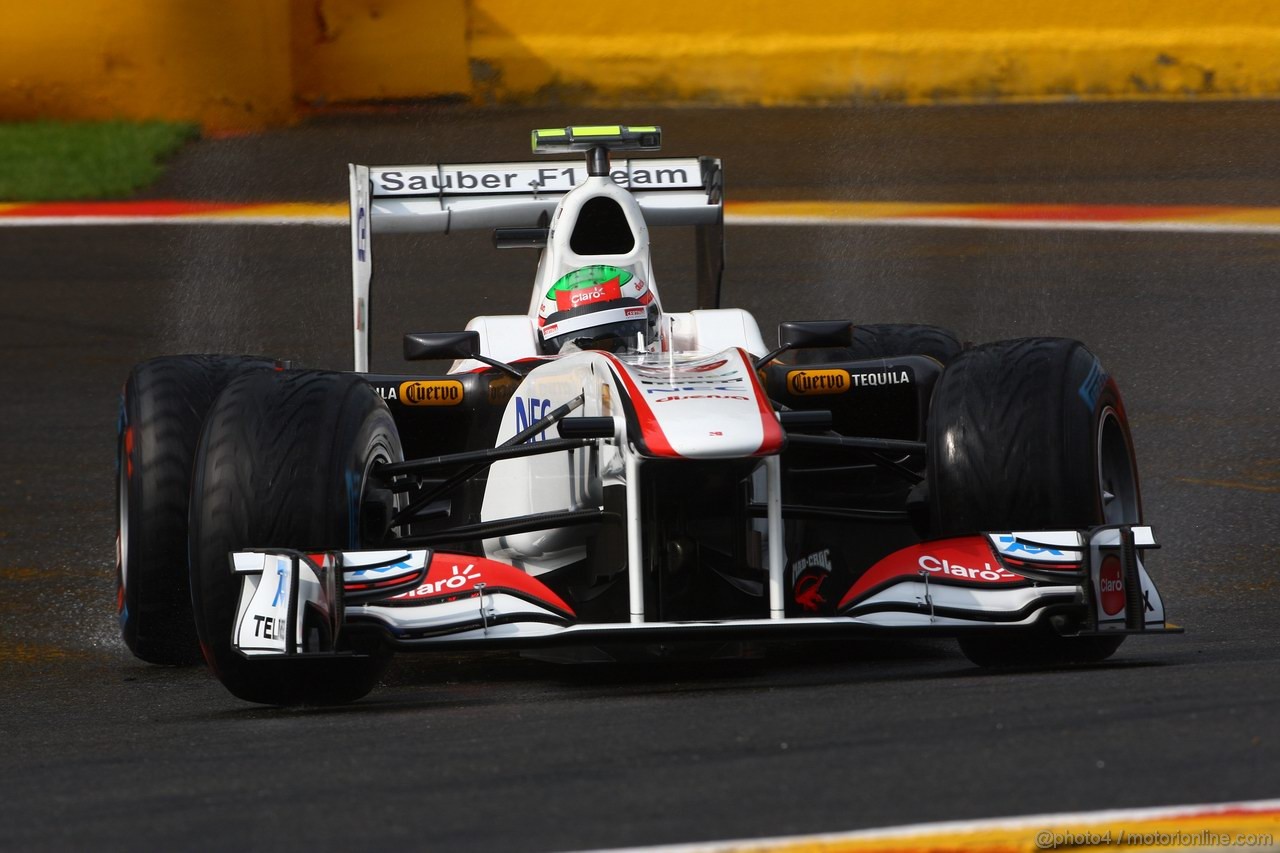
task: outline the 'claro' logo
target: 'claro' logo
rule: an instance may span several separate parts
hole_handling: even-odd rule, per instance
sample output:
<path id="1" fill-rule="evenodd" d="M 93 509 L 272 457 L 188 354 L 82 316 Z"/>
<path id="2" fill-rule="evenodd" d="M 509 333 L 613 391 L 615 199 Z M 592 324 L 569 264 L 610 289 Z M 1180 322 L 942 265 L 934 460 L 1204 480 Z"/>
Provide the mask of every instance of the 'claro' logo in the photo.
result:
<path id="1" fill-rule="evenodd" d="M 1122 567 L 1121 561 L 1115 555 L 1108 555 L 1103 560 L 1100 567 L 1098 583 L 1100 603 L 1105 614 L 1109 616 L 1116 616 L 1124 610 L 1126 602 L 1126 592 L 1124 586 Z"/>
<path id="2" fill-rule="evenodd" d="M 452 406 L 462 404 L 464 397 L 464 386 L 459 380 L 416 380 L 402 383 L 398 388 L 400 403 L 411 406 Z"/>
<path id="3" fill-rule="evenodd" d="M 818 369 L 816 370 L 797 370 L 789 371 L 786 378 L 786 386 L 789 392 L 796 395 L 833 395 L 843 393 L 850 389 L 850 377 L 848 371 L 835 369 Z"/>

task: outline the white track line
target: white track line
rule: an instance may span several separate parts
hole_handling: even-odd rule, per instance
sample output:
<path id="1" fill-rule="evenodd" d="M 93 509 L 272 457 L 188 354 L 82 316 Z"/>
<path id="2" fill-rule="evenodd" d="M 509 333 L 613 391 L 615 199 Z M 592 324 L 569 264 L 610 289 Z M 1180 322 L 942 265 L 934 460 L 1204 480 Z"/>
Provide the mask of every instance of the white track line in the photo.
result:
<path id="1" fill-rule="evenodd" d="M 1280 810 L 1280 799 L 1136 809 L 1120 809 L 1089 812 L 1061 813 L 962 821 L 917 824 L 833 834 L 802 835 L 773 838 L 626 848 L 610 848 L 596 853 L 763 853 L 767 851 L 783 851 L 799 845 L 813 846 L 876 840 L 899 842 L 936 836 L 1007 830 L 1036 830 L 1065 826 L 1090 826 L 1117 822 L 1209 817 L 1237 811 L 1264 813 Z M 1252 849 L 1276 849 L 1277 838 L 1270 847 Z"/>
<path id="2" fill-rule="evenodd" d="M 883 227 L 940 228 L 963 228 L 985 230 L 1093 231 L 1128 233 L 1183 233 L 1261 235 L 1280 234 L 1280 224 L 1207 222 L 1167 220 L 1132 221 L 1097 221 L 1025 219 L 1021 220 L 954 217 L 842 217 L 731 214 L 725 216 L 726 225 L 738 226 Z M 350 222 L 347 216 L 308 215 L 256 216 L 182 214 L 166 216 L 0 216 L 0 227 L 140 226 L 237 225 L 276 226 L 286 225 L 345 226 Z"/>
<path id="3" fill-rule="evenodd" d="M 798 215 L 793 216 L 725 214 L 726 225 L 777 226 L 856 226 L 929 228 L 933 227 L 1008 230 L 1079 230 L 1125 232 L 1150 232 L 1244 234 L 1280 234 L 1280 224 L 1255 223 L 1223 223 L 1165 220 L 1132 221 L 1064 220 L 1025 219 L 1021 220 L 968 217 L 829 217 Z"/>
<path id="4" fill-rule="evenodd" d="M 164 216 L 121 216 L 117 215 L 57 216 L 0 216 L 0 227 L 10 226 L 33 227 L 147 225 L 262 225 L 266 226 L 283 225 L 316 225 L 325 226 L 346 225 L 350 222 L 348 216 L 314 215 L 251 216 L 186 214 Z"/>

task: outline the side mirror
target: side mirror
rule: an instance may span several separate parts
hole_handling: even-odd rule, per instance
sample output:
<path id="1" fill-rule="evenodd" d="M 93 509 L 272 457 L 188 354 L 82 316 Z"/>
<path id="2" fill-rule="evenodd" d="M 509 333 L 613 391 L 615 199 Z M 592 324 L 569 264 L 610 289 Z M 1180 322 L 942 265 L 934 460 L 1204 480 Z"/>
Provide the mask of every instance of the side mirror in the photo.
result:
<path id="1" fill-rule="evenodd" d="M 403 351 L 405 360 L 411 361 L 416 360 L 453 358 L 457 359 L 472 358 L 479 354 L 479 343 L 480 337 L 478 331 L 462 331 L 460 332 L 423 332 L 405 334 L 403 341 Z"/>
<path id="2" fill-rule="evenodd" d="M 755 361 L 755 367 L 759 369 L 782 353 L 795 348 L 848 347 L 852 344 L 852 323 L 848 321 L 789 321 L 779 325 L 779 346 L 775 349 Z"/>
<path id="3" fill-rule="evenodd" d="M 848 321 L 795 321 L 779 324 L 779 345 L 788 348 L 848 347 L 852 345 L 852 323 Z"/>
<path id="4" fill-rule="evenodd" d="M 523 379 L 525 375 L 510 365 L 496 360 L 481 353 L 479 331 L 461 331 L 459 332 L 434 332 L 410 333 L 405 335 L 403 341 L 404 358 L 409 361 L 429 359 L 473 359 L 500 370 L 517 379 Z"/>

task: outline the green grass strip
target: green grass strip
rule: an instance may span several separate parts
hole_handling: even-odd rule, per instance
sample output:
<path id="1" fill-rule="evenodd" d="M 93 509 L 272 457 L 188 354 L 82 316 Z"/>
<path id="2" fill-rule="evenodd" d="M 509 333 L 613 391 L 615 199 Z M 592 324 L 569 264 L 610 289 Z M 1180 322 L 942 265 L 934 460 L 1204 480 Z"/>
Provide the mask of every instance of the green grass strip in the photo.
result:
<path id="1" fill-rule="evenodd" d="M 199 136 L 198 126 L 185 123 L 108 121 L 104 122 L 71 122 L 38 121 L 17 123 L 0 123 L 0 201 L 42 201 L 110 199 L 126 197 L 156 180 L 162 172 L 164 161 L 185 143 Z"/>

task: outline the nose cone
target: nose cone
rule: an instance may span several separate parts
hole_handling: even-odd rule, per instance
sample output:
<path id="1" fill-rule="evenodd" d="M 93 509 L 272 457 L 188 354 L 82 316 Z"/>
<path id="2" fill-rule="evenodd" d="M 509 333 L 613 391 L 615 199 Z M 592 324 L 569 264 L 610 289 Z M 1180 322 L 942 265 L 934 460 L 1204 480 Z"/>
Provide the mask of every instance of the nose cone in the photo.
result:
<path id="1" fill-rule="evenodd" d="M 630 439 L 647 457 L 721 459 L 770 455 L 782 451 L 784 433 L 746 355 L 736 347 L 715 355 L 631 365 L 614 359 L 613 364 L 628 397 Z"/>

